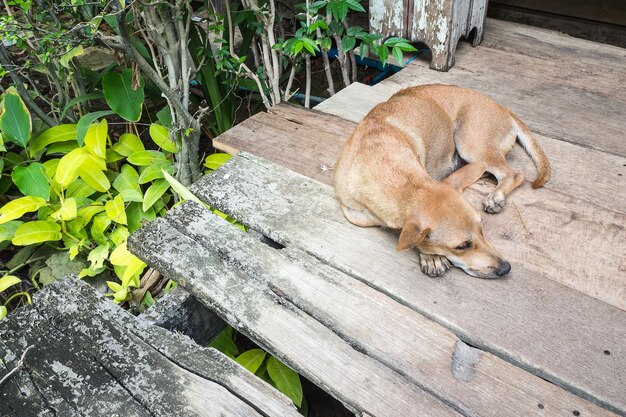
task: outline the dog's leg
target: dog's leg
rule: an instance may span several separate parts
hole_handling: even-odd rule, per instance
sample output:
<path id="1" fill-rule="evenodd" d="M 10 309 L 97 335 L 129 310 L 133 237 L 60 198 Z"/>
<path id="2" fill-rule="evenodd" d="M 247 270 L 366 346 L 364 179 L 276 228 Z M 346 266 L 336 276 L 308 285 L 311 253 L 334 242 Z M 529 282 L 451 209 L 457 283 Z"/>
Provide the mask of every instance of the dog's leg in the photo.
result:
<path id="1" fill-rule="evenodd" d="M 421 270 L 426 274 L 432 277 L 438 276 L 443 274 L 451 265 L 449 261 L 446 257 L 437 255 L 432 255 L 424 254 L 420 252 L 419 254 L 420 258 Z"/>
<path id="2" fill-rule="evenodd" d="M 482 162 L 487 165 L 486 172 L 490 173 L 496 178 L 498 183 L 496 189 L 485 199 L 484 210 L 489 213 L 499 213 L 503 208 L 508 194 L 523 183 L 524 179 L 522 174 L 511 169 L 506 160 L 505 156 L 514 144 L 516 136 L 514 131 L 507 127 L 499 126 L 490 131 L 482 132 L 471 131 L 466 123 L 461 129 L 456 139 L 457 150 L 462 159 L 469 163 Z"/>
<path id="3" fill-rule="evenodd" d="M 498 182 L 497 186 L 493 192 L 489 194 L 485 201 L 484 206 L 485 211 L 489 213 L 497 213 L 501 211 L 505 204 L 507 195 L 512 191 L 523 183 L 524 177 L 520 172 L 514 171 L 510 168 L 505 159 L 500 153 L 498 156 L 489 158 L 489 160 L 484 161 L 487 165 L 486 171 L 494 175 Z"/>
<path id="4" fill-rule="evenodd" d="M 379 226 L 383 225 L 382 221 L 366 210 L 357 210 L 340 203 L 341 208 L 347 220 L 354 224 L 358 226 L 364 227 Z"/>

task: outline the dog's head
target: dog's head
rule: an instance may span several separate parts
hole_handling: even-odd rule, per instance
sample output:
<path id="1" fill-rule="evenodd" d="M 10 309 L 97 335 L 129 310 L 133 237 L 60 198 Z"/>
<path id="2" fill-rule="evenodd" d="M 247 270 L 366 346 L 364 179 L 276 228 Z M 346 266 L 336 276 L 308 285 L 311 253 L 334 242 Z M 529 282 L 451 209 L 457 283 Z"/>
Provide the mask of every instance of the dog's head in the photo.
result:
<path id="1" fill-rule="evenodd" d="M 404 250 L 415 247 L 424 254 L 445 256 L 451 263 L 473 276 L 484 278 L 496 278 L 506 275 L 510 270 L 510 264 L 504 260 L 483 235 L 483 226 L 480 214 L 463 197 L 462 190 L 482 176 L 486 165 L 482 164 L 470 164 L 456 171 L 443 181 L 436 184 L 428 191 L 428 201 L 421 201 L 418 208 L 410 214 L 401 231 L 397 249 Z"/>

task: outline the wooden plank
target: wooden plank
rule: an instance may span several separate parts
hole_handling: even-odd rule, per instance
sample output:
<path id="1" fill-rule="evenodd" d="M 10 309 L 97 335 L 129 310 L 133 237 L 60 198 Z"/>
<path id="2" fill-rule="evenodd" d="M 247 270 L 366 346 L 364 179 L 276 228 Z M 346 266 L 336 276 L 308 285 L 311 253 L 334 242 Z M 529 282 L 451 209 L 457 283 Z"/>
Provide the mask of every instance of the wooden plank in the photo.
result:
<path id="1" fill-rule="evenodd" d="M 494 3 L 524 8 L 579 18 L 587 20 L 592 20 L 626 26 L 626 8 L 622 0 L 598 0 L 591 2 L 584 0 L 553 0 L 549 1 L 541 0 L 498 0 Z"/>
<path id="2" fill-rule="evenodd" d="M 549 275 L 527 263 L 527 254 L 518 255 L 505 249 L 503 254 L 512 261 L 513 269 L 508 279 L 495 281 L 473 279 L 454 268 L 438 280 L 421 275 L 418 257 L 413 253 L 396 253 L 397 234 L 375 228 L 360 228 L 347 223 L 338 208 L 331 188 L 293 173 L 282 167 L 245 153 L 240 153 L 221 169 L 197 182 L 191 189 L 197 196 L 283 245 L 298 248 L 362 281 L 450 329 L 467 343 L 492 353 L 577 394 L 621 413 L 626 412 L 626 399 L 623 388 L 626 383 L 626 362 L 622 359 L 626 353 L 626 312 L 549 279 Z M 581 242 L 571 231 L 592 230 L 607 221 L 607 228 L 588 244 L 593 245 L 606 238 L 612 239 L 612 245 L 596 253 L 601 258 L 608 255 L 615 257 L 626 241 L 623 226 L 610 226 L 610 219 L 598 220 L 599 211 L 583 212 L 569 224 L 554 223 L 554 229 L 561 228 L 560 236 L 552 247 L 539 246 L 533 242 L 524 244 L 558 262 L 559 256 L 582 255 Z M 510 211 L 511 216 L 546 207 L 545 216 L 553 221 L 553 207 L 531 201 L 532 206 Z M 486 233 L 497 247 L 507 239 L 495 236 L 489 219 L 506 218 L 501 215 L 487 217 Z M 539 234 L 535 228 L 531 228 L 532 234 Z M 253 195 L 254 199 L 241 197 Z M 579 262 L 570 258 L 572 264 Z"/>
<path id="3" fill-rule="evenodd" d="M 332 330 L 357 350 L 364 353 L 403 375 L 464 415 L 511 417 L 545 415 L 547 409 L 555 415 L 569 415 L 574 411 L 587 415 L 599 416 L 612 414 L 493 355 L 465 345 L 450 331 L 361 282 L 294 248 L 277 250 L 248 234 L 243 233 L 198 204 L 188 203 L 167 214 L 167 221 L 183 235 L 192 239 L 199 244 L 196 250 L 201 254 L 208 251 L 218 254 L 223 264 L 234 265 L 246 275 L 245 281 L 256 280 L 283 299 Z M 160 227 L 152 226 L 152 235 L 167 239 L 172 238 Z M 237 311 L 228 311 L 238 318 L 247 315 L 246 308 L 243 304 Z M 291 331 L 282 338 L 300 338 L 299 334 Z M 223 291 L 212 286 L 202 292 Z M 256 195 L 246 195 L 252 200 Z M 281 195 L 288 199 L 292 195 Z"/>
<path id="4" fill-rule="evenodd" d="M 597 73 L 621 71 L 626 70 L 626 49 L 615 46 L 605 44 L 572 37 L 556 31 L 510 22 L 494 19 L 487 19 L 485 29 L 485 37 L 481 46 L 543 59 L 552 60 L 579 68 L 583 66 L 585 72 L 592 71 Z"/>
<path id="5" fill-rule="evenodd" d="M 530 270 L 572 287 L 622 309 L 626 309 L 626 257 L 619 255 L 625 253 L 626 206 L 621 202 L 625 183 L 624 177 L 619 175 L 624 169 L 626 158 L 539 137 L 549 157 L 553 163 L 553 177 L 545 187 L 538 190 L 530 190 L 527 185 L 516 190 L 509 198 L 509 203 L 503 212 L 497 215 L 484 215 L 484 220 L 489 227 L 500 232 L 492 237 L 495 246 L 507 250 L 504 254 L 510 261 L 522 263 Z M 333 166 L 345 138 L 340 135 L 353 129 L 354 124 L 328 115 L 321 115 L 292 106 L 277 106 L 271 115 L 258 115 L 257 120 L 267 118 L 260 127 L 244 122 L 233 129 L 226 140 L 232 144 L 274 161 L 292 170 L 332 186 L 332 170 L 319 168 Z M 513 166 L 522 170 L 528 179 L 534 178 L 534 168 L 522 149 L 516 146 L 510 157 Z M 480 198 L 484 197 L 493 186 L 483 180 L 469 189 L 480 194 L 468 194 L 477 208 L 482 208 Z M 327 133 L 335 129 L 335 134 Z"/>
<path id="6" fill-rule="evenodd" d="M 587 148 L 536 134 L 536 138 L 550 159 L 553 169 L 552 177 L 545 187 L 551 189 L 560 194 L 569 195 L 622 214 L 626 214 L 626 197 L 616 198 L 624 193 L 626 186 L 626 158 Z M 356 123 L 361 121 L 374 106 L 386 100 L 401 88 L 398 84 L 372 87 L 359 83 L 354 83 L 314 108 Z M 537 172 L 532 162 L 520 146 L 515 146 L 507 157 L 511 166 L 522 171 L 528 180 L 533 179 Z M 256 154 L 265 143 L 260 139 L 258 144 L 248 140 L 238 140 L 237 145 Z M 288 117 L 295 119 L 292 108 L 284 109 L 278 107 L 275 112 L 281 111 Z M 265 153 L 271 153 L 279 140 L 274 138 L 274 142 Z M 340 131 L 349 131 L 348 126 L 342 127 Z M 305 137 L 298 140 L 304 146 Z M 320 179 L 307 174 L 313 178 Z"/>
<path id="7" fill-rule="evenodd" d="M 601 76 L 571 65 L 564 65 L 558 61 L 536 58 L 481 46 L 474 48 L 462 42 L 458 47 L 455 67 L 448 72 L 444 73 L 429 70 L 424 62 L 414 61 L 404 69 L 386 80 L 385 84 L 395 83 L 404 86 L 434 83 L 453 84 L 478 90 L 488 95 L 517 113 L 533 131 L 554 138 L 626 157 L 626 142 L 623 138 L 626 116 L 626 70 L 618 68 L 607 68 Z"/>
<path id="8" fill-rule="evenodd" d="M 197 416 L 299 416 L 287 398 L 214 349 L 200 348 L 188 339 L 136 319 L 110 302 L 96 295 L 95 290 L 74 277 L 60 281 L 36 294 L 35 308 L 19 310 L 0 324 L 0 358 L 12 368 L 27 346 L 32 346 L 26 357 L 26 367 L 0 389 L 0 414 L 15 411 L 17 415 L 37 415 L 41 412 L 51 412 L 55 415 L 120 416 L 170 416 L 174 415 Z"/>
<path id="9" fill-rule="evenodd" d="M 243 273 L 235 262 L 224 260 L 185 232 L 181 232 L 163 219 L 158 219 L 129 237 L 129 248 L 135 253 L 162 273 L 176 280 L 228 322 L 314 383 L 326 390 L 358 415 L 383 416 L 459 416 L 459 414 L 406 377 L 360 351 L 333 330 L 325 326 L 316 318 L 299 309 L 284 298 L 280 288 L 273 287 L 263 280 Z M 182 221 L 197 222 L 195 218 L 188 217 Z M 251 257 L 249 262 L 255 262 L 257 258 Z"/>

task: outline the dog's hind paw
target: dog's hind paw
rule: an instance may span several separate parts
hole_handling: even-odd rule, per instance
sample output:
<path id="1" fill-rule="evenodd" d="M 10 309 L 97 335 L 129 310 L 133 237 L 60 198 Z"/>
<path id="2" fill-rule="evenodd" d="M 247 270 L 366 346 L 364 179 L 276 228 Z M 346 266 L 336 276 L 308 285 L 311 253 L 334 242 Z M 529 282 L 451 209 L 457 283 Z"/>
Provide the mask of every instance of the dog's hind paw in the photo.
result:
<path id="1" fill-rule="evenodd" d="M 443 274 L 446 270 L 450 268 L 451 264 L 449 260 L 446 257 L 437 255 L 429 255 L 420 253 L 420 258 L 421 270 L 426 274 L 432 277 L 438 276 Z"/>
<path id="2" fill-rule="evenodd" d="M 506 202 L 504 194 L 502 191 L 496 190 L 488 196 L 486 200 L 485 199 L 484 210 L 488 213 L 494 214 L 500 212 L 504 207 Z"/>

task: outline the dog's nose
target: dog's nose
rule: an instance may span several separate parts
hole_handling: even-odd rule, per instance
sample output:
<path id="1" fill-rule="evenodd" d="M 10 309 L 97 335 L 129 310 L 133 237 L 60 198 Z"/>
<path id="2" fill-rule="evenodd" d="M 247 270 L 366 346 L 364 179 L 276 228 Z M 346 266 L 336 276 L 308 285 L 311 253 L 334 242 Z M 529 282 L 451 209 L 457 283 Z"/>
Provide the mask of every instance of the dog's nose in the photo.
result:
<path id="1" fill-rule="evenodd" d="M 504 261 L 500 263 L 495 272 L 499 276 L 503 276 L 507 274 L 511 270 L 511 266 L 509 262 L 505 261 Z"/>

